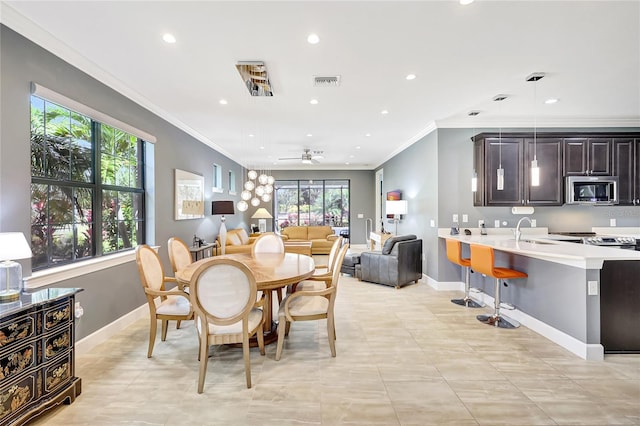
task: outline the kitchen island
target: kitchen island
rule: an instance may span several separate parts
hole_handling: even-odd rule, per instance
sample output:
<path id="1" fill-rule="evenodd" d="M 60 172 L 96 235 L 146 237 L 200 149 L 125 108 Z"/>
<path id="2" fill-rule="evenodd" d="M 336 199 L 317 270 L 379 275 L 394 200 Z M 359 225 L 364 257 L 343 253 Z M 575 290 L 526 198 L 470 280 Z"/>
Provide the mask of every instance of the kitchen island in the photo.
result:
<path id="1" fill-rule="evenodd" d="M 525 228 L 531 234 L 524 234 L 518 243 L 508 230 L 500 229 L 486 235 L 480 235 L 479 230 L 472 230 L 472 235 L 449 235 L 449 229 L 439 229 L 439 252 L 446 260 L 445 239 L 450 238 L 463 242 L 463 254 L 468 257 L 468 244 L 479 244 L 494 248 L 496 265 L 509 267 L 527 273 L 529 278 L 514 280 L 501 290 L 502 301 L 516 306 L 508 315 L 528 327 L 583 358 L 593 360 L 603 360 L 605 352 L 611 352 L 604 345 L 611 332 L 607 327 L 611 317 L 604 317 L 603 313 L 610 316 L 619 309 L 607 305 L 612 300 L 640 299 L 640 292 L 637 288 L 640 284 L 640 252 L 636 251 L 558 241 L 555 236 L 546 234 L 546 231 L 533 228 Z M 640 320 L 638 309 L 621 315 L 617 313 L 616 321 L 626 325 L 629 335 L 622 337 L 622 347 L 618 336 L 616 346 L 631 350 L 616 350 L 616 352 L 640 352 L 640 344 L 635 331 Z M 471 274 L 471 285 L 482 292 L 473 296 L 490 306 L 493 306 L 493 279 L 479 274 Z M 615 287 L 616 295 L 612 298 L 611 291 Z M 620 290 L 631 294 L 619 294 Z M 603 292 L 608 299 L 602 300 Z M 606 285 L 606 291 L 600 291 Z"/>

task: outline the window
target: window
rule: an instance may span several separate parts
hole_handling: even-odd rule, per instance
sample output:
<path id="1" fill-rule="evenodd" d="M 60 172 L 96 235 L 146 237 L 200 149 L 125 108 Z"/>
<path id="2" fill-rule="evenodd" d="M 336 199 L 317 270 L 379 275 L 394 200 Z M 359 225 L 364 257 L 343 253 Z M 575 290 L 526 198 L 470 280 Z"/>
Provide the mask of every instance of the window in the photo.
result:
<path id="1" fill-rule="evenodd" d="M 235 175 L 234 171 L 230 170 L 228 174 L 229 180 L 229 195 L 236 195 L 236 184 Z"/>
<path id="2" fill-rule="evenodd" d="M 349 180 L 288 180 L 288 181 L 275 181 L 275 200 L 277 225 L 281 229 L 288 226 L 329 225 L 335 228 L 349 228 Z"/>
<path id="3" fill-rule="evenodd" d="M 214 163 L 213 166 L 213 185 L 212 192 L 217 193 L 221 193 L 224 191 L 222 185 L 222 167 L 219 165 Z"/>
<path id="4" fill-rule="evenodd" d="M 37 96 L 31 96 L 31 240 L 33 256 L 32 268 L 37 270 L 131 249 L 143 242 L 145 225 L 143 172 L 144 168 L 143 140 L 129 133 Z"/>

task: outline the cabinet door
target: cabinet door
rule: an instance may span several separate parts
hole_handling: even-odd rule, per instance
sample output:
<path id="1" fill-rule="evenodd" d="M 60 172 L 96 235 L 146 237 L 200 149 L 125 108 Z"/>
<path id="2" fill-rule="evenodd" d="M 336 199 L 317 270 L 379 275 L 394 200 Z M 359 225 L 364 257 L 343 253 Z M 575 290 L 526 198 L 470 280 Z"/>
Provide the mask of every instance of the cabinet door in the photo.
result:
<path id="1" fill-rule="evenodd" d="M 522 191 L 523 187 L 522 171 L 523 151 L 523 139 L 515 138 L 502 138 L 502 142 L 497 138 L 489 138 L 485 140 L 485 162 L 486 206 L 510 206 L 523 204 L 523 195 Z M 497 170 L 501 164 L 504 171 L 504 190 L 497 190 Z"/>
<path id="2" fill-rule="evenodd" d="M 562 140 L 559 138 L 546 139 L 537 139 L 535 146 L 532 139 L 525 139 L 524 185 L 525 203 L 531 205 L 563 205 L 563 199 L 562 152 Z M 531 186 L 531 162 L 534 158 L 535 153 L 540 171 L 540 186 Z"/>
<path id="3" fill-rule="evenodd" d="M 477 190 L 473 194 L 473 206 L 483 206 L 485 198 L 484 164 L 484 140 L 478 140 L 474 142 L 474 168 L 477 175 Z"/>
<path id="4" fill-rule="evenodd" d="M 588 146 L 588 175 L 611 175 L 611 166 L 612 162 L 611 147 L 611 139 L 597 138 L 590 138 Z"/>
<path id="5" fill-rule="evenodd" d="M 635 166 L 634 161 L 634 139 L 613 139 L 613 166 L 612 170 L 614 175 L 618 177 L 619 181 L 618 185 L 619 191 L 619 204 L 624 205 L 630 205 L 634 204 L 635 197 L 634 188 L 634 170 Z"/>
<path id="6" fill-rule="evenodd" d="M 587 138 L 566 138 L 564 141 L 563 153 L 564 163 L 564 176 L 585 175 L 587 168 Z"/>

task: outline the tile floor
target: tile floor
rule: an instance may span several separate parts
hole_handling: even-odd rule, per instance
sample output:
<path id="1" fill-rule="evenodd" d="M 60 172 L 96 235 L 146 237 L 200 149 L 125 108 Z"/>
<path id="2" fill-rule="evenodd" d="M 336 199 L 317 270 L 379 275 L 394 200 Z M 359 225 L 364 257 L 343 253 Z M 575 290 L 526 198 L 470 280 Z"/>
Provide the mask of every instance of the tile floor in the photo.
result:
<path id="1" fill-rule="evenodd" d="M 82 393 L 72 405 L 64 405 L 36 420 L 34 425 L 330 425 L 347 424 L 370 425 L 532 425 L 545 424 L 589 425 L 640 424 L 640 355 L 608 355 L 604 362 L 585 361 L 524 327 L 514 330 L 493 329 L 474 320 L 479 310 L 466 309 L 448 302 L 457 292 L 436 292 L 422 282 L 399 289 L 367 283 L 345 276 L 341 278 L 336 308 L 337 358 L 330 357 L 325 321 L 293 324 L 280 361 L 274 361 L 276 344 L 268 345 L 266 357 L 251 349 L 253 388 L 246 389 L 241 349 L 215 346 L 211 351 L 204 393 L 197 394 L 198 361 L 196 357 L 198 345 L 192 321 L 177 330 L 172 325 L 166 342 L 156 341 L 153 358 L 147 360 L 148 322 L 143 319 L 77 359 L 77 375 L 82 378 Z"/>

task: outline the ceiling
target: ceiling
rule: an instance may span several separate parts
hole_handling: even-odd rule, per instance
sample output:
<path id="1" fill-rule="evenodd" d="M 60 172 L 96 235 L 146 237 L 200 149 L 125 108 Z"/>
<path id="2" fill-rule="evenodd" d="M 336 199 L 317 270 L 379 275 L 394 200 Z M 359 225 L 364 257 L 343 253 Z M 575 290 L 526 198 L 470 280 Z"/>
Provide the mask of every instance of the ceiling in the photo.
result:
<path id="1" fill-rule="evenodd" d="M 463 7 L 456 0 L 438 1 L 314 1 L 257 2 L 177 1 L 2 1 L 2 22 L 243 165 L 268 169 L 373 169 L 432 130 L 444 127 L 473 127 L 522 127 L 530 131 L 535 120 L 538 127 L 640 127 L 640 2 L 481 1 Z M 273 97 L 251 97 L 235 66 L 238 61 L 257 61 L 267 64 Z M 277 161 L 279 157 L 302 156 L 304 148 L 324 152 L 319 164 L 303 164 L 298 160 Z M 341 76 L 339 87 L 314 87 L 313 76 Z M 546 76 L 536 84 L 524 80 L 532 72 L 546 72 Z M 178 41 L 168 45 L 161 37 L 169 31 Z M 314 45 L 307 43 L 308 34 L 316 33 L 321 41 Z M 491 101 L 497 93 L 510 96 L 502 103 Z M 548 106 L 544 101 L 552 96 L 560 101 Z M 472 110 L 481 111 L 477 117 L 467 115 Z M 411 73 L 417 75 L 413 81 L 404 78 Z"/>

